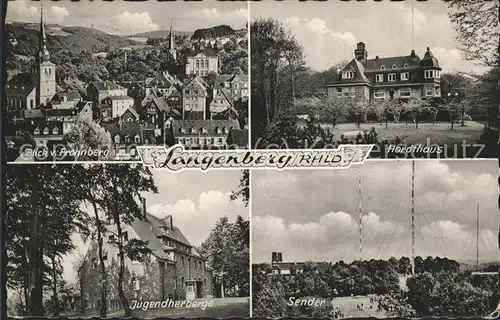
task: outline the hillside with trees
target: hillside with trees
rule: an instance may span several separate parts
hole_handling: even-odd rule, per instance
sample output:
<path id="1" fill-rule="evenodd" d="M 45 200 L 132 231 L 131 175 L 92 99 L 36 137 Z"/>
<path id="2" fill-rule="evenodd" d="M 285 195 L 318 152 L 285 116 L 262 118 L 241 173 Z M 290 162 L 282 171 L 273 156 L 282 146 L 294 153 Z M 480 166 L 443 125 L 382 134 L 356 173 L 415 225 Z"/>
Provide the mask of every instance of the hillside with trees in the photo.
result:
<path id="1" fill-rule="evenodd" d="M 191 40 L 203 39 L 212 38 L 218 38 L 222 37 L 235 35 L 235 32 L 230 26 L 226 25 L 221 25 L 213 27 L 210 28 L 196 29 L 191 37 Z"/>
<path id="2" fill-rule="evenodd" d="M 330 298 L 372 295 L 378 306 L 384 309 L 392 316 L 400 317 L 447 316 L 469 316 L 486 315 L 496 303 L 495 279 L 476 277 L 460 271 L 460 264 L 453 260 L 437 257 L 428 257 L 424 259 L 418 255 L 415 260 L 415 275 L 410 277 L 411 269 L 410 259 L 406 257 L 377 260 L 373 259 L 364 261 L 325 263 L 306 262 L 302 272 L 292 271 L 292 275 L 271 275 L 271 265 L 267 264 L 253 265 L 253 315 L 259 317 L 330 317 L 331 308 L 290 307 L 285 303 L 289 297 L 303 298 L 307 297 Z M 407 277 L 406 288 L 401 288 L 400 278 Z"/>

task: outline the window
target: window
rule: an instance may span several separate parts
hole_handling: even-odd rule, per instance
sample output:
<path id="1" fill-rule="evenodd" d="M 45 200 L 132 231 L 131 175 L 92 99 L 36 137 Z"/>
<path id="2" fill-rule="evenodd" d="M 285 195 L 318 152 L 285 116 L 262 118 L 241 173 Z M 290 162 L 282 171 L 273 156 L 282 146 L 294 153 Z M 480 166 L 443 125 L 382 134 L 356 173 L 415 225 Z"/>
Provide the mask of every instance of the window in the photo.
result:
<path id="1" fill-rule="evenodd" d="M 34 133 L 35 135 L 39 135 L 40 133 L 40 129 L 39 128 L 35 128 Z"/>
<path id="2" fill-rule="evenodd" d="M 336 88 L 337 92 L 337 98 L 341 98 L 342 96 L 342 88 Z"/>
<path id="3" fill-rule="evenodd" d="M 207 133 L 207 129 L 206 128 L 202 128 L 202 133 L 206 134 Z"/>
<path id="4" fill-rule="evenodd" d="M 191 133 L 195 134 L 196 133 L 197 133 L 196 127 L 195 129 L 194 126 L 191 130 Z"/>
<path id="5" fill-rule="evenodd" d="M 221 128 L 217 128 L 216 130 L 217 134 L 221 134 L 222 133 L 222 129 Z"/>
<path id="6" fill-rule="evenodd" d="M 385 91 L 381 90 L 376 90 L 374 93 L 374 98 L 385 98 Z"/>
<path id="7" fill-rule="evenodd" d="M 352 71 L 346 71 L 342 73 L 342 78 L 345 79 L 349 79 L 354 77 L 354 72 Z"/>
<path id="8" fill-rule="evenodd" d="M 436 70 L 425 70 L 424 73 L 424 77 L 427 79 L 437 78 L 438 80 L 440 77 L 440 71 Z"/>
<path id="9" fill-rule="evenodd" d="M 48 135 L 50 131 L 48 127 L 46 127 L 43 131 L 44 135 Z"/>
<path id="10" fill-rule="evenodd" d="M 388 75 L 388 81 L 396 81 L 396 74 L 394 73 L 392 73 Z"/>
<path id="11" fill-rule="evenodd" d="M 110 235 L 109 237 L 109 241 L 114 242 L 116 239 L 115 235 Z"/>
<path id="12" fill-rule="evenodd" d="M 377 74 L 376 77 L 376 82 L 383 82 L 383 74 Z"/>
<path id="13" fill-rule="evenodd" d="M 127 232 L 123 232 L 122 235 L 122 240 L 124 241 L 128 241 L 128 233 Z"/>
<path id="14" fill-rule="evenodd" d="M 140 143 L 140 137 L 141 136 L 137 135 L 135 137 L 135 142 L 136 144 Z"/>
<path id="15" fill-rule="evenodd" d="M 427 87 L 426 90 L 426 96 L 433 96 L 434 94 L 434 88 L 432 87 Z"/>
<path id="16" fill-rule="evenodd" d="M 177 289 L 177 283 L 176 279 L 173 279 L 173 288 L 174 290 Z"/>
<path id="17" fill-rule="evenodd" d="M 380 68 L 380 70 L 385 70 L 385 66 L 383 64 Z"/>
<path id="18" fill-rule="evenodd" d="M 435 86 L 435 96 L 440 96 L 440 87 L 439 86 Z"/>
<path id="19" fill-rule="evenodd" d="M 348 88 L 344 88 L 344 96 L 347 97 L 355 97 L 355 87 L 352 87 Z"/>
<path id="20" fill-rule="evenodd" d="M 405 98 L 411 97 L 411 89 L 409 88 L 403 88 L 401 89 L 400 90 L 400 97 Z"/>
<path id="21" fill-rule="evenodd" d="M 134 279 L 133 282 L 133 286 L 135 291 L 141 290 L 140 289 L 140 281 L 138 279 Z"/>
<path id="22" fill-rule="evenodd" d="M 409 66 L 406 62 L 404 65 L 404 68 L 409 68 Z"/>
<path id="23" fill-rule="evenodd" d="M 57 135 L 59 131 L 60 130 L 56 127 L 55 127 L 52 132 L 54 135 Z"/>
<path id="24" fill-rule="evenodd" d="M 32 109 L 34 106 L 34 101 L 32 98 L 30 101 L 30 108 Z"/>
<path id="25" fill-rule="evenodd" d="M 408 81 L 409 79 L 409 73 L 407 72 L 403 72 L 405 73 L 401 73 L 401 80 L 404 81 Z"/>
<path id="26" fill-rule="evenodd" d="M 116 135 L 114 139 L 115 143 L 118 144 L 120 143 L 120 136 L 118 135 Z"/>
<path id="27" fill-rule="evenodd" d="M 398 67 L 394 64 L 392 67 L 392 69 L 396 69 Z"/>

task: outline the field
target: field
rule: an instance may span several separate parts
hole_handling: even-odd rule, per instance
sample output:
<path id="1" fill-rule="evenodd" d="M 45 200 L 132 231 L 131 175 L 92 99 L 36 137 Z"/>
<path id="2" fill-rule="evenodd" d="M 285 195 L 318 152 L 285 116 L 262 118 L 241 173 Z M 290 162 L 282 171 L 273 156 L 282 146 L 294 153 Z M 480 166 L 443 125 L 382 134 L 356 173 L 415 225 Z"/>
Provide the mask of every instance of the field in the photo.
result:
<path id="1" fill-rule="evenodd" d="M 405 122 L 393 123 L 389 123 L 387 128 L 379 123 L 361 123 L 359 130 L 355 123 L 348 123 L 338 124 L 333 130 L 329 124 L 321 125 L 324 129 L 329 128 L 336 138 L 340 138 L 342 134 L 349 138 L 354 138 L 360 131 L 369 130 L 374 126 L 378 136 L 378 140 L 382 141 L 386 139 L 392 143 L 397 136 L 407 145 L 418 144 L 427 144 L 429 138 L 429 144 L 447 145 L 462 144 L 464 140 L 469 144 L 473 143 L 477 143 L 484 129 L 484 124 L 473 121 L 466 121 L 465 126 L 461 126 L 461 123 L 454 124 L 454 130 L 450 130 L 451 126 L 448 122 L 439 122 L 434 125 L 431 123 L 418 123 L 418 129 L 415 128 L 415 124 L 410 122 L 406 126 Z"/>

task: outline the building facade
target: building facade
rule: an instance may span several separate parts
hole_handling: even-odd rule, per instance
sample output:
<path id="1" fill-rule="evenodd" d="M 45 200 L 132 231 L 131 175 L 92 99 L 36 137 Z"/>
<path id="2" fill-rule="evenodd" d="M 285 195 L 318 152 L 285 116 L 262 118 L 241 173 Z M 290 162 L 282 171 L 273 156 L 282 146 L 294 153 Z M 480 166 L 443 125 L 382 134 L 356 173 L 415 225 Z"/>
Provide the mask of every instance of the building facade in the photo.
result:
<path id="1" fill-rule="evenodd" d="M 196 76 L 184 87 L 183 92 L 183 119 L 188 120 L 205 120 L 207 117 L 206 109 L 207 103 L 207 99 L 208 95 L 207 90 L 208 85 L 206 83 L 200 76 Z"/>
<path id="2" fill-rule="evenodd" d="M 147 206 L 143 203 L 144 216 L 142 220 L 137 219 L 123 230 L 122 235 L 123 241 L 138 239 L 146 241 L 150 254 L 141 256 L 140 261 L 135 261 L 126 256 L 125 261 L 125 274 L 124 289 L 126 297 L 130 300 L 157 301 L 163 301 L 167 299 L 184 300 L 192 300 L 200 298 L 207 298 L 212 296 L 212 270 L 205 265 L 205 261 L 176 226 L 172 216 L 168 215 L 161 219 L 146 212 L 145 207 Z M 92 243 L 79 270 L 79 276 L 81 287 L 81 297 L 85 312 L 98 311 L 101 304 L 101 296 L 100 289 L 101 279 L 100 262 L 96 243 Z M 104 241 L 105 245 L 105 266 L 108 273 L 108 292 L 107 299 L 109 309 L 120 309 L 121 305 L 117 290 L 118 262 L 118 249 L 114 246 L 107 244 L 116 240 L 115 234 L 109 233 Z"/>
<path id="3" fill-rule="evenodd" d="M 218 62 L 218 56 L 213 50 L 202 47 L 200 50 L 196 50 L 192 51 L 187 55 L 186 74 L 191 75 L 206 76 L 212 73 L 218 74 L 219 67 Z"/>
<path id="4" fill-rule="evenodd" d="M 171 118 L 167 120 L 166 126 L 167 134 L 171 135 L 176 144 L 181 144 L 189 148 L 198 149 L 202 149 L 208 147 L 218 147 L 223 148 L 227 147 L 229 135 L 232 129 L 239 129 L 239 124 L 237 120 L 175 120 Z"/>
<path id="5" fill-rule="evenodd" d="M 426 98 L 440 97 L 440 73 L 441 69 L 437 60 L 428 47 L 422 59 L 412 50 L 410 55 L 381 58 L 377 57 L 369 59 L 365 44 L 360 41 L 354 51 L 355 57 L 343 69 L 337 80 L 326 85 L 328 94 L 337 99 L 351 98 L 371 100 L 383 99 L 390 100 L 395 99 Z"/>

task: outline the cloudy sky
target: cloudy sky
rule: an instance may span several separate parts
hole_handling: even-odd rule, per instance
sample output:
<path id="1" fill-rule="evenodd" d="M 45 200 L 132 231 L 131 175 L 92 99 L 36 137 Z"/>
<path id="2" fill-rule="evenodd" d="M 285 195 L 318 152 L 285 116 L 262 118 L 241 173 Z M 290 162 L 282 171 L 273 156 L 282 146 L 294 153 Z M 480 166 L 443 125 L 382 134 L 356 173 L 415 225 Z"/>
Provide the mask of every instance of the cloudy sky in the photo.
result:
<path id="1" fill-rule="evenodd" d="M 228 2 L 206 1 L 186 2 L 182 1 L 168 2 L 146 1 L 142 2 L 106 1 L 91 1 L 72 2 L 65 0 L 56 2 L 43 0 L 44 20 L 49 24 L 60 24 L 66 26 L 79 26 L 94 27 L 113 34 L 128 35 L 141 32 L 165 29 L 169 29 L 171 19 L 174 30 L 191 32 L 199 28 L 211 27 L 223 24 L 227 24 L 236 29 L 244 28 L 248 18 L 247 2 Z M 6 20 L 11 21 L 34 22 L 40 21 L 40 2 L 22 0 L 8 1 Z"/>
<path id="2" fill-rule="evenodd" d="M 447 15 L 446 4 L 442 1 L 433 1 L 417 2 L 412 0 L 399 2 L 384 1 L 380 2 L 367 1 L 359 2 L 352 1 L 346 2 L 337 1 L 329 2 L 287 2 L 285 6 L 283 2 L 252 2 L 250 11 L 253 19 L 261 17 L 272 17 L 282 22 L 295 36 L 304 49 L 308 65 L 317 70 L 326 70 L 338 62 L 354 58 L 354 51 L 357 42 L 363 41 L 366 45 L 369 58 L 377 55 L 381 57 L 400 55 L 409 55 L 413 47 L 411 5 L 414 4 L 415 52 L 422 58 L 428 46 L 446 73 L 454 69 L 458 71 L 473 71 L 480 72 L 484 70 L 463 59 L 456 46 L 454 39 L 455 33 Z"/>
<path id="3" fill-rule="evenodd" d="M 199 246 L 209 235 L 218 220 L 226 215 L 230 221 L 235 221 L 238 214 L 248 220 L 249 211 L 240 200 L 230 201 L 231 190 L 236 190 L 242 173 L 238 171 L 195 172 L 189 171 L 174 173 L 157 170 L 153 172 L 155 181 L 158 187 L 159 194 L 145 194 L 148 212 L 163 219 L 168 214 L 172 215 L 174 224 L 180 229 L 193 246 Z M 73 240 L 78 248 L 64 259 L 64 278 L 71 281 L 75 279 L 75 274 L 73 266 L 76 257 L 85 254 L 87 246 L 78 235 L 74 235 Z"/>
<path id="4" fill-rule="evenodd" d="M 411 162 L 370 162 L 349 170 L 287 171 L 253 171 L 252 176 L 252 257 L 253 263 L 270 262 L 272 251 L 283 252 L 283 261 L 351 261 L 359 258 L 359 243 L 358 178 L 362 180 L 362 195 L 363 259 L 411 256 Z M 444 256 L 460 260 L 476 260 L 476 203 L 480 205 L 480 232 L 479 251 L 481 260 L 500 260 L 496 236 L 500 220 L 500 215 L 497 207 L 498 189 L 498 164 L 496 160 L 478 161 L 416 161 L 415 203 L 416 255 Z"/>

